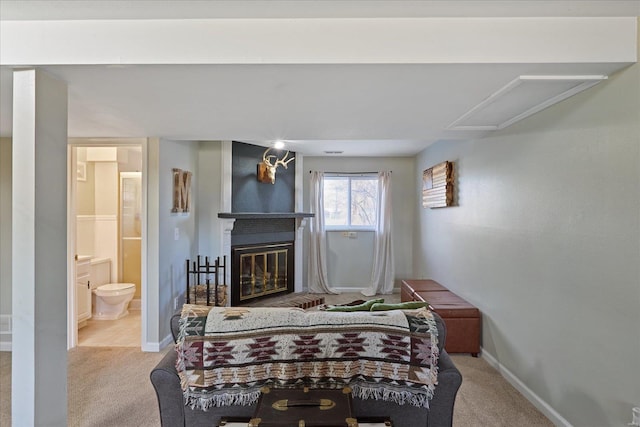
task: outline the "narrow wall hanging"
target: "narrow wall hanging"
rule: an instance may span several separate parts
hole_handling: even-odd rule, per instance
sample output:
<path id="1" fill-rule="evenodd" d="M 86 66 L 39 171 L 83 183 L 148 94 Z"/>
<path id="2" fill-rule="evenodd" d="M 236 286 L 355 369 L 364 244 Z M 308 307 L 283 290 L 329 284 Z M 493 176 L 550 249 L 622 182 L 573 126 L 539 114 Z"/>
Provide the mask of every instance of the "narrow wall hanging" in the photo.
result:
<path id="1" fill-rule="evenodd" d="M 191 192 L 191 188 L 190 186 L 192 173 L 188 171 L 184 171 L 177 168 L 173 168 L 173 207 L 172 212 L 175 213 L 190 212 Z"/>
<path id="2" fill-rule="evenodd" d="M 424 208 L 430 208 L 447 207 L 453 205 L 453 162 L 445 161 L 423 171 L 423 179 L 422 202 Z"/>

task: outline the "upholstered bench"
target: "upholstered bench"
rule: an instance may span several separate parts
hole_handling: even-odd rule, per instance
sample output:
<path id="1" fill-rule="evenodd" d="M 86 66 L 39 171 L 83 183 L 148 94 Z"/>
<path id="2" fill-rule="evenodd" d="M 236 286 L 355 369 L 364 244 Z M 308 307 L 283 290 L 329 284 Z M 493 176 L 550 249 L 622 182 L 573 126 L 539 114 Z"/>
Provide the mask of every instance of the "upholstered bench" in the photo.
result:
<path id="1" fill-rule="evenodd" d="M 401 301 L 403 302 L 410 301 L 414 300 L 413 296 L 415 292 L 430 291 L 446 291 L 450 292 L 449 290 L 437 282 L 433 280 L 423 279 L 425 280 L 411 280 L 407 279 L 402 281 L 401 288 Z"/>
<path id="2" fill-rule="evenodd" d="M 476 358 L 480 350 L 481 318 L 479 310 L 474 306 L 437 282 L 432 280 L 402 280 L 401 291 L 401 301 L 424 301 L 429 303 L 433 311 L 441 316 L 447 327 L 447 339 L 445 348 L 448 353 L 469 353 Z"/>

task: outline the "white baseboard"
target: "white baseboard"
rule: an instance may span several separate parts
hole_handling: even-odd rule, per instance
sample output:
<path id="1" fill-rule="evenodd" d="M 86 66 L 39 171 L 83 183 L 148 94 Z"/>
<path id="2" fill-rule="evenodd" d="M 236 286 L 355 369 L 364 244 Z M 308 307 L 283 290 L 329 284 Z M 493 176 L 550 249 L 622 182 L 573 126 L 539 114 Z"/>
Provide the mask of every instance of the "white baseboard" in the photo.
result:
<path id="1" fill-rule="evenodd" d="M 331 288 L 335 290 L 336 291 L 342 293 L 358 293 L 364 289 L 365 288 L 355 287 L 341 287 L 337 286 Z"/>
<path id="2" fill-rule="evenodd" d="M 145 343 L 142 346 L 142 352 L 159 352 L 165 348 L 169 345 L 173 343 L 173 338 L 171 334 L 164 338 L 161 342 L 157 342 Z"/>
<path id="3" fill-rule="evenodd" d="M 548 418 L 556 426 L 572 427 L 572 425 L 544 400 L 534 392 L 514 374 L 505 367 L 492 355 L 481 347 L 481 357 L 489 364 L 493 367 L 515 388 L 530 402 Z"/>
<path id="4" fill-rule="evenodd" d="M 140 311 L 141 309 L 141 300 L 140 298 L 136 298 L 131 300 L 128 307 L 129 310 L 136 310 Z"/>
<path id="5" fill-rule="evenodd" d="M 8 314 L 0 315 L 0 351 L 5 351 L 9 352 L 12 351 L 12 315 Z"/>

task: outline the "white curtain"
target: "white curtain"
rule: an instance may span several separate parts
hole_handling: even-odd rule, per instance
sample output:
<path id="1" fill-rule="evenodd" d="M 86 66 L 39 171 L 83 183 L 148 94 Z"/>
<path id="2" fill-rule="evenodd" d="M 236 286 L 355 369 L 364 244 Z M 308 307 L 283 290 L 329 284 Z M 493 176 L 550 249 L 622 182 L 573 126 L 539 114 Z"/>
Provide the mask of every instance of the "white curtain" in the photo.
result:
<path id="1" fill-rule="evenodd" d="M 327 277 L 326 254 L 326 237 L 324 217 L 324 197 L 323 193 L 324 181 L 324 172 L 312 171 L 310 181 L 310 190 L 311 212 L 315 214 L 311 219 L 310 224 L 310 252 L 308 271 L 308 288 L 310 293 L 321 293 L 336 294 L 340 293 L 331 288 L 328 283 Z"/>
<path id="2" fill-rule="evenodd" d="M 395 271 L 393 254 L 392 231 L 391 229 L 392 225 L 391 213 L 392 209 L 391 194 L 391 171 L 378 172 L 378 211 L 376 229 L 374 241 L 374 248 L 373 265 L 371 281 L 368 287 L 362 290 L 361 293 L 366 296 L 372 296 L 378 294 L 391 294 L 393 291 Z"/>

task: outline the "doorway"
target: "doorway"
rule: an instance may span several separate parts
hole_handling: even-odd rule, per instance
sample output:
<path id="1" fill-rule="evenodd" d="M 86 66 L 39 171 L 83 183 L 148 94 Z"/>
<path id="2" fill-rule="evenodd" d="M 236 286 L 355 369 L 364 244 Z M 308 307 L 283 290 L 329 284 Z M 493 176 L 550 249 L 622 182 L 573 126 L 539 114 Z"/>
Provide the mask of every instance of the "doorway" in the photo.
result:
<path id="1" fill-rule="evenodd" d="M 144 320 L 140 309 L 146 296 L 142 276 L 143 229 L 145 221 L 144 205 L 144 194 L 142 190 L 144 140 L 93 140 L 87 141 L 75 140 L 69 145 L 68 227 L 69 266 L 68 319 L 68 348 L 78 346 L 120 346 L 141 347 L 143 324 Z M 95 291 L 100 286 L 113 283 L 132 284 L 133 296 L 116 318 L 97 314 L 96 307 L 101 306 Z"/>

